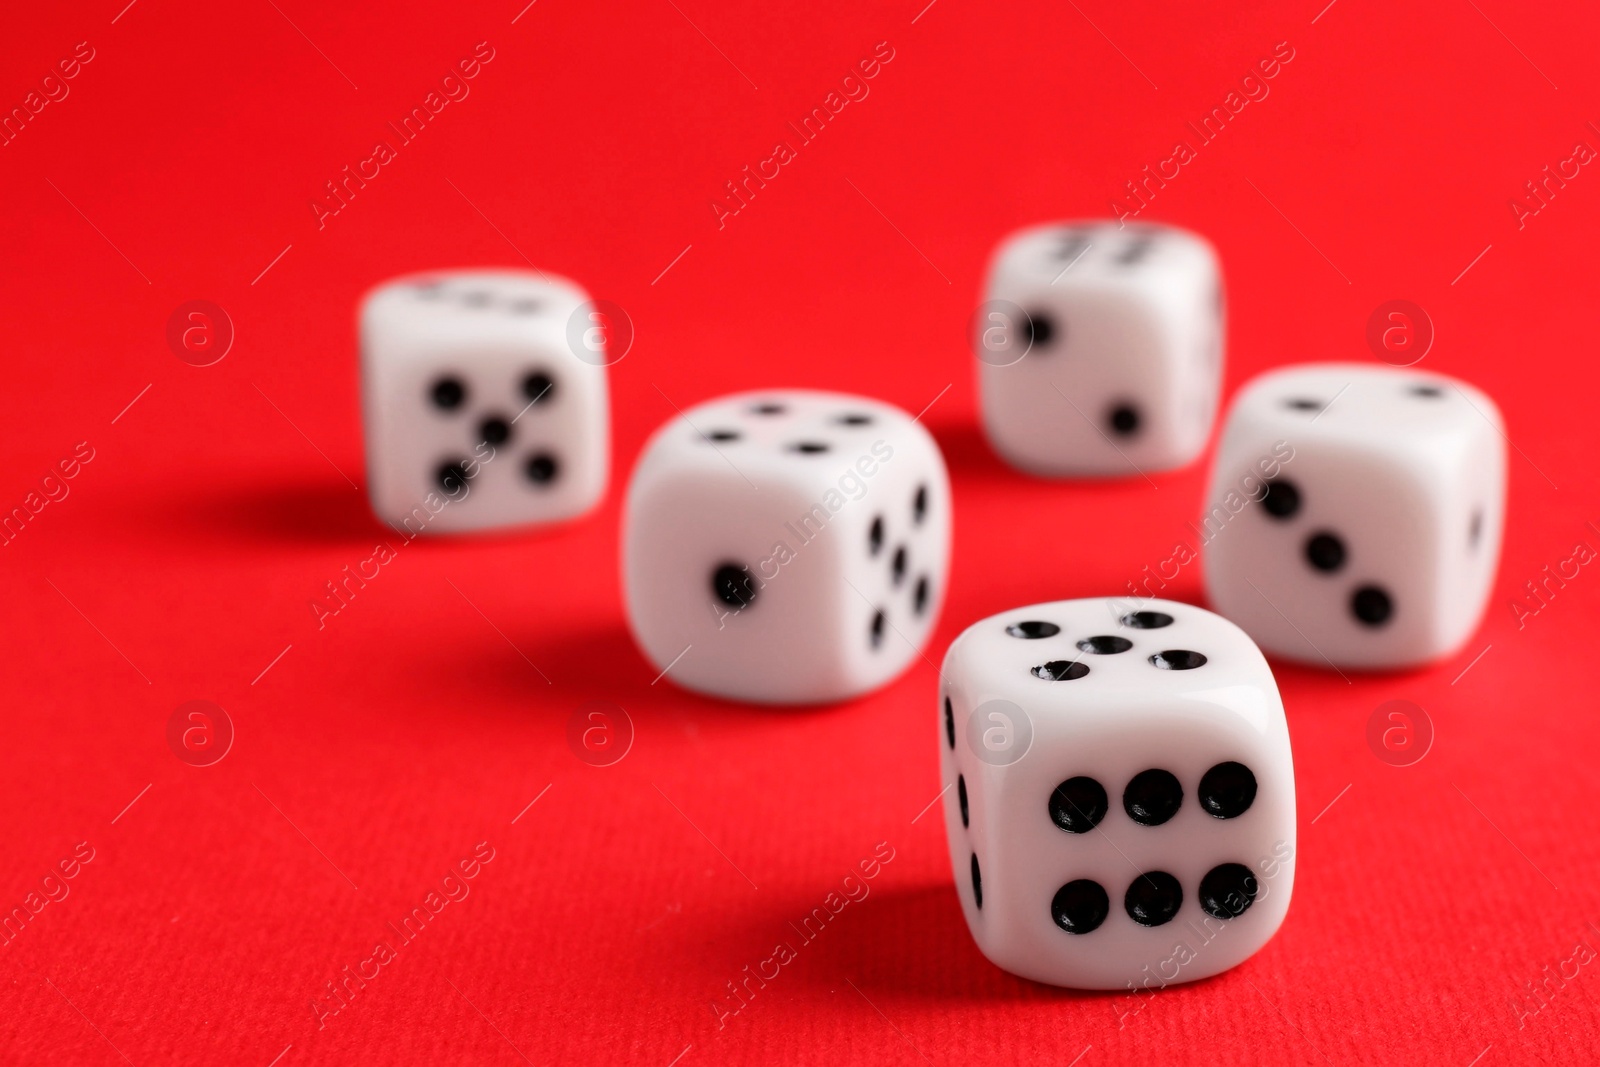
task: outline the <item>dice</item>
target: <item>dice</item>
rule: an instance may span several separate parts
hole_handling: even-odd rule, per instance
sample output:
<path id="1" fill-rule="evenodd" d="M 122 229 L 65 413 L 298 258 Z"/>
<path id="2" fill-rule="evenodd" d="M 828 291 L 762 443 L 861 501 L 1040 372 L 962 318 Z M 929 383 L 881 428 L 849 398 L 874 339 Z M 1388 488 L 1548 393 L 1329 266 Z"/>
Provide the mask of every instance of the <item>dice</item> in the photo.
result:
<path id="1" fill-rule="evenodd" d="M 623 575 L 628 618 L 637 642 L 656 669 L 687 689 L 754 703 L 803 704 L 839 701 L 888 683 L 919 655 L 943 600 L 950 542 L 951 496 L 943 457 L 928 432 L 899 408 L 863 397 L 808 391 L 772 391 L 729 396 L 696 406 L 662 427 L 647 445 L 629 481 L 623 524 Z"/>
<path id="2" fill-rule="evenodd" d="M 1215 417 L 1223 356 L 1223 303 L 1219 262 L 1210 245 L 1197 235 L 1169 226 L 1088 221 L 1032 227 L 1010 236 L 998 247 L 990 266 L 985 302 L 973 323 L 984 428 L 992 446 L 1008 462 L 1028 472 L 1048 476 L 1128 476 L 1185 466 L 1202 452 Z"/>
<path id="3" fill-rule="evenodd" d="M 577 516 L 595 505 L 605 493 L 609 469 L 609 414 L 604 349 L 580 328 L 576 345 L 569 342 L 569 325 L 589 298 L 575 283 L 553 276 L 513 270 L 470 270 L 403 277 L 381 285 L 367 295 L 360 310 L 363 413 L 370 501 L 379 518 L 410 536 L 552 522 Z"/>
<path id="4" fill-rule="evenodd" d="M 1441 375 L 1361 364 L 1298 365 L 1257 377 L 1238 394 L 1227 418 L 1201 523 L 1206 588 L 1212 607 L 1243 627 L 1268 653 L 1333 668 L 1395 668 L 1416 665 L 1450 655 L 1461 647 L 1480 621 L 1496 571 L 1504 512 L 1505 450 L 1501 418 L 1493 401 L 1479 390 Z"/>
<path id="5" fill-rule="evenodd" d="M 1241 628 L 1203 609 L 1172 601 L 1083 599 L 1041 604 L 997 614 L 964 630 L 945 655 L 937 721 L 946 826 L 958 894 L 969 929 L 983 954 L 1003 969 L 1040 982 L 1083 989 L 1139 989 L 1210 976 L 1246 960 L 1269 940 L 1285 916 L 1291 895 L 1296 834 L 1293 766 L 1283 705 L 1265 658 Z"/>

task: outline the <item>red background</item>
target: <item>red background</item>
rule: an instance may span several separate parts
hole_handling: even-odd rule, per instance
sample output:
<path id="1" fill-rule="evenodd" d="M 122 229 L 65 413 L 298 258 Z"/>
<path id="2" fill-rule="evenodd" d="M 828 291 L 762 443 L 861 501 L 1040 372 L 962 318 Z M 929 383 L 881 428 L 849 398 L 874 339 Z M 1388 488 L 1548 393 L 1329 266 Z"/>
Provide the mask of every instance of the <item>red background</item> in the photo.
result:
<path id="1" fill-rule="evenodd" d="M 1586 167 L 1520 228 L 1509 201 L 1581 139 L 1596 147 L 1595 17 L 1492 0 L 1198 5 L 1072 3 L 1006 11 L 964 0 L 766 5 L 660 0 L 632 4 L 399 2 L 343 14 L 303 1 L 98 0 L 13 9 L 0 36 L 0 104 L 11 109 L 83 39 L 96 56 L 0 155 L 7 219 L 0 503 L 8 513 L 82 440 L 95 458 L 0 554 L 5 701 L 0 767 L 0 907 L 19 907 L 79 841 L 95 858 L 3 948 L 0 1059 L 34 1063 L 612 1062 L 651 1065 L 770 1061 L 1435 1063 L 1592 1062 L 1600 1039 L 1594 974 L 1577 942 L 1600 949 L 1594 647 L 1600 579 L 1585 568 L 1519 628 L 1511 598 L 1595 531 L 1593 253 L 1600 182 Z M 1014 226 L 1105 212 L 1123 183 L 1157 160 L 1281 41 L 1295 57 L 1141 216 L 1197 228 L 1221 250 L 1231 301 L 1228 387 L 1285 361 L 1364 358 L 1367 315 L 1392 297 L 1418 301 L 1438 331 L 1424 366 L 1476 382 L 1503 406 L 1512 440 L 1508 533 L 1488 620 L 1461 656 L 1427 671 L 1352 679 L 1287 665 L 1279 673 L 1295 747 L 1301 820 L 1296 898 L 1276 940 L 1234 972 L 1131 1004 L 1017 981 L 983 961 L 962 926 L 938 817 L 915 818 L 937 790 L 932 665 L 850 706 L 782 712 L 718 704 L 658 683 L 625 632 L 617 579 L 619 491 L 646 434 L 682 406 L 735 389 L 787 385 L 856 390 L 919 411 L 946 449 L 958 502 L 950 598 L 927 658 L 976 618 L 1029 601 L 1110 593 L 1169 555 L 1198 509 L 1204 468 L 1099 486 L 1035 482 L 1001 467 L 978 436 L 967 328 L 988 250 Z M 364 506 L 352 315 L 360 292 L 394 273 L 437 266 L 525 263 L 524 256 L 627 308 L 638 341 L 614 371 L 616 470 L 605 506 L 560 531 L 411 544 L 320 631 L 310 601 L 387 535 Z M 496 53 L 456 102 L 320 230 L 309 202 L 482 40 Z M 858 101 L 720 230 L 710 201 L 884 40 L 895 52 Z M 495 851 L 470 888 L 320 1029 L 310 1002 L 483 840 Z M 168 351 L 165 320 L 186 299 L 217 301 L 238 330 L 226 359 L 197 369 Z M 1416 766 L 1389 767 L 1367 747 L 1366 720 L 1390 698 L 1421 705 L 1437 740 Z M 165 741 L 173 709 L 197 698 L 226 708 L 237 738 L 220 764 L 189 767 Z M 621 763 L 595 769 L 568 748 L 566 720 L 590 699 L 625 707 L 637 737 Z M 812 944 L 791 931 L 881 841 L 896 857 Z M 711 1002 L 783 939 L 800 955 L 720 1029 Z M 1168 590 L 1198 600 L 1197 565 Z M 1550 976 L 1542 1010 L 1523 989 Z"/>

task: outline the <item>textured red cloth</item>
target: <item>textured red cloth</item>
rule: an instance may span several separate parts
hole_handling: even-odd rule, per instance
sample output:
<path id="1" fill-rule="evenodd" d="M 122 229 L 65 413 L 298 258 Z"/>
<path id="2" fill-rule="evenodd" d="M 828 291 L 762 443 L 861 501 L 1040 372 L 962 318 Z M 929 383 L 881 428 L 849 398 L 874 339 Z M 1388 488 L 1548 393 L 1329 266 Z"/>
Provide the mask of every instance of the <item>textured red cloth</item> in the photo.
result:
<path id="1" fill-rule="evenodd" d="M 4 985 L 0 1061 L 19 1064 L 704 1063 L 1594 1063 L 1600 792 L 1594 679 L 1600 572 L 1569 561 L 1580 542 L 1597 549 L 1593 246 L 1600 206 L 1594 13 L 1477 3 L 1136 4 L 814 3 L 391 3 L 342 14 L 308 2 L 18 5 L 0 35 L 0 188 L 6 208 L 0 511 L 29 510 L 0 550 L 5 728 L 0 760 Z M 1295 902 L 1277 939 L 1234 972 L 1144 999 L 1063 992 L 1014 979 L 982 960 L 962 925 L 937 816 L 934 661 L 972 620 L 1023 602 L 1117 592 L 1191 536 L 1204 469 L 1103 484 L 1044 483 L 1005 469 L 979 438 L 967 330 L 989 249 L 1014 226 L 1107 212 L 1126 209 L 1203 231 L 1221 250 L 1230 299 L 1227 387 L 1285 361 L 1366 358 L 1368 315 L 1391 298 L 1426 308 L 1438 336 L 1421 367 L 1466 377 L 1502 404 L 1511 437 L 1509 533 L 1488 620 L 1462 655 L 1425 672 L 1353 677 L 1288 666 L 1279 672 L 1295 748 L 1301 821 Z M 619 494 L 646 433 L 693 401 L 778 384 L 858 391 L 920 411 L 949 456 L 958 510 L 949 600 L 926 659 L 882 693 L 834 709 L 757 711 L 695 697 L 656 677 L 625 633 L 617 578 Z M 532 262 L 627 308 L 638 339 L 614 372 L 616 465 L 610 496 L 591 518 L 550 532 L 405 544 L 322 625 L 312 604 L 389 540 L 363 500 L 353 306 L 369 284 L 419 267 Z M 220 363 L 191 367 L 168 348 L 168 317 L 189 299 L 224 307 L 237 335 Z M 1392 698 L 1422 706 L 1436 739 L 1416 766 L 1387 766 L 1368 748 L 1368 718 Z M 568 745 L 569 719 L 589 700 L 626 708 L 633 746 L 613 767 L 586 766 Z M 233 747 L 209 768 L 180 762 L 167 740 L 174 709 L 200 699 L 226 709 Z M 827 924 L 801 922 L 864 865 L 875 873 Z M 1167 591 L 1197 601 L 1198 564 Z M 1530 579 L 1551 590 L 1514 611 Z"/>

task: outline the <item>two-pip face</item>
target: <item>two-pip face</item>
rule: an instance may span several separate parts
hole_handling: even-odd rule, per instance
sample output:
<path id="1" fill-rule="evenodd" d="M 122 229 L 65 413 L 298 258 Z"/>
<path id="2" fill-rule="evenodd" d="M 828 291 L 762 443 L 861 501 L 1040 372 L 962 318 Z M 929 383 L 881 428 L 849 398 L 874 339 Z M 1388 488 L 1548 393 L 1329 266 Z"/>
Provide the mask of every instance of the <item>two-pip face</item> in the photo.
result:
<path id="1" fill-rule="evenodd" d="M 1220 266 L 1211 245 L 1192 233 L 1166 226 L 1089 221 L 1042 226 L 1021 231 L 1000 244 L 991 263 L 985 303 L 974 325 L 984 428 L 992 444 L 1005 459 L 1024 470 L 1043 475 L 1124 476 L 1187 465 L 1204 448 L 1215 415 L 1223 354 L 1223 314 Z"/>

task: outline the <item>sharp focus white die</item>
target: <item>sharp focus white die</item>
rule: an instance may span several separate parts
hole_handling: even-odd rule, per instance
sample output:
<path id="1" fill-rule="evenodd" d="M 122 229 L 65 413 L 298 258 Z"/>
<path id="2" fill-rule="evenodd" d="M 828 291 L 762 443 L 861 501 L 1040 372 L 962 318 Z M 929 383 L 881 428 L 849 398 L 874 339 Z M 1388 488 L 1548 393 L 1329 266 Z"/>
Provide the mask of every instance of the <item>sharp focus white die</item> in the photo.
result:
<path id="1" fill-rule="evenodd" d="M 1203 978 L 1235 966 L 1263 947 L 1281 924 L 1290 901 L 1296 840 L 1294 777 L 1286 720 L 1276 685 L 1262 653 L 1237 626 L 1205 610 L 1171 601 L 1082 599 L 1033 605 L 990 617 L 964 630 L 945 656 L 938 714 L 938 739 L 952 867 L 964 915 L 980 950 L 996 965 L 1024 977 L 1060 986 L 1090 989 L 1144 988 Z"/>
<path id="2" fill-rule="evenodd" d="M 1004 459 L 1025 471 L 1048 476 L 1124 476 L 1185 466 L 1202 452 L 1214 421 L 1222 372 L 1224 323 L 1220 266 L 1211 245 L 1195 234 L 1168 226 L 1089 221 L 1038 226 L 1013 234 L 998 247 L 991 262 L 985 302 L 974 322 L 983 421 L 989 441 Z"/>
<path id="3" fill-rule="evenodd" d="M 1479 390 L 1441 375 L 1360 364 L 1307 364 L 1259 376 L 1240 392 L 1228 415 L 1202 520 L 1206 584 L 1211 606 L 1243 627 L 1268 652 L 1319 666 L 1390 668 L 1416 665 L 1450 655 L 1463 645 L 1480 621 L 1496 571 L 1505 506 L 1505 451 L 1501 417 L 1493 401 Z M 1263 458 L 1278 460 L 1264 479 Z"/>
<path id="4" fill-rule="evenodd" d="M 363 409 L 371 506 L 382 521 L 412 533 L 454 532 L 569 519 L 593 507 L 604 495 L 609 469 L 609 414 L 604 353 L 583 347 L 581 360 L 569 340 L 569 321 L 589 297 L 576 284 L 556 276 L 509 270 L 474 270 L 430 273 L 396 279 L 369 292 L 360 311 Z"/>
<path id="5" fill-rule="evenodd" d="M 849 698 L 889 682 L 920 654 L 942 603 L 949 556 L 951 501 L 945 463 L 933 438 L 901 409 L 863 397 L 808 391 L 775 391 L 730 396 L 699 405 L 666 424 L 648 444 L 631 478 L 623 519 L 624 577 L 629 622 L 639 644 L 654 666 L 683 687 L 727 698 L 762 703 L 823 703 Z"/>

